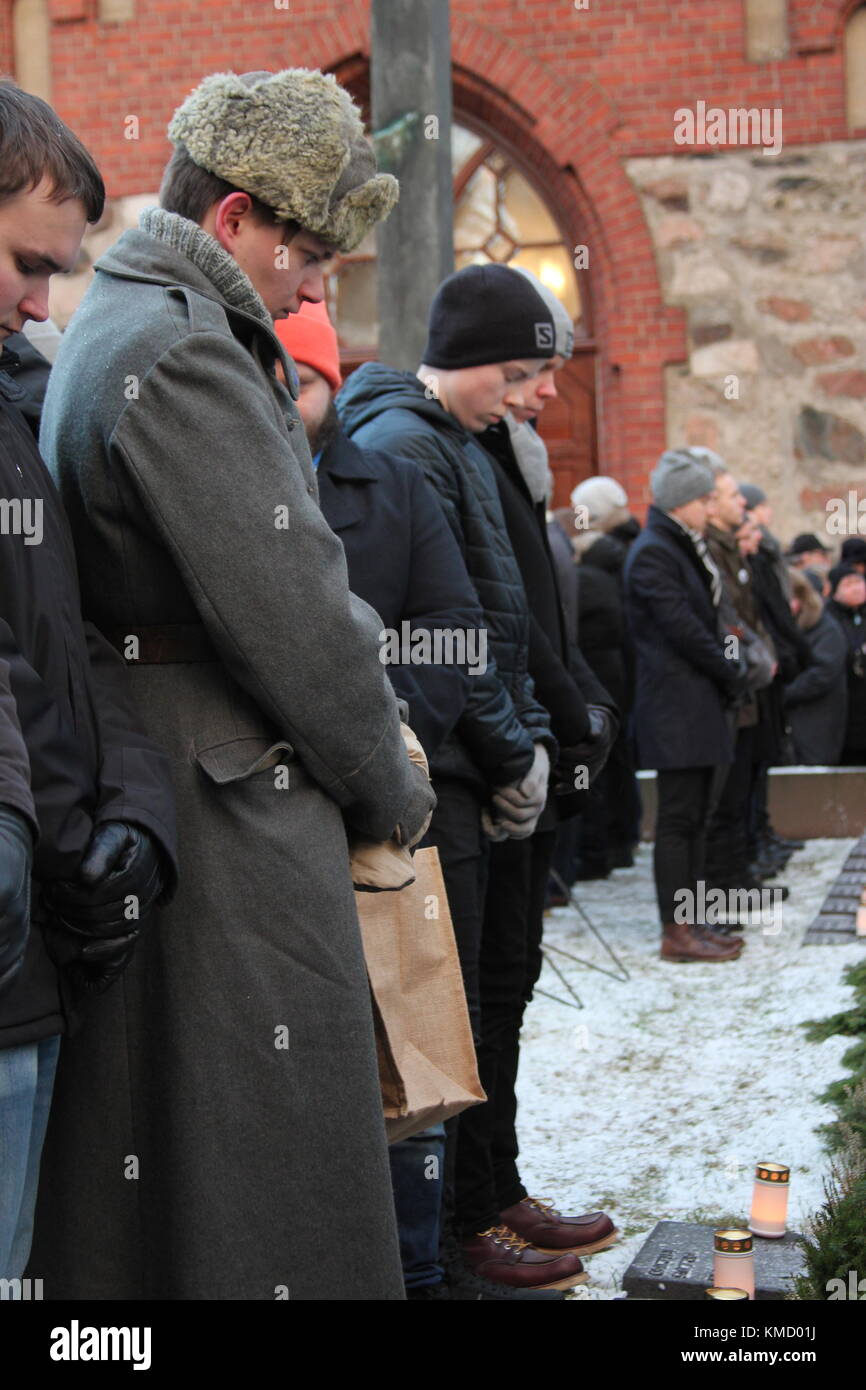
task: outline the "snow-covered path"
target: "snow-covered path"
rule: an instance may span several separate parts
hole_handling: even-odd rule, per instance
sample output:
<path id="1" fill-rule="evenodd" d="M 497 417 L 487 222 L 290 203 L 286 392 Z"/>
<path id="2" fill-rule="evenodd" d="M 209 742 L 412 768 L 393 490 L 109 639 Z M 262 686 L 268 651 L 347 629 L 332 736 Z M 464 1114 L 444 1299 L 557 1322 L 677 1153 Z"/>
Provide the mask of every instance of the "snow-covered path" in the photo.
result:
<path id="1" fill-rule="evenodd" d="M 539 995 L 529 1008 L 524 1027 L 518 1088 L 522 1175 L 531 1195 L 549 1198 L 564 1211 L 608 1210 L 622 1233 L 617 1246 L 587 1259 L 589 1297 L 619 1297 L 622 1274 L 658 1219 L 680 1219 L 727 1225 L 747 1220 L 755 1162 L 776 1160 L 791 1165 L 790 1226 L 796 1230 L 820 1202 L 828 1160 L 815 1128 L 835 1115 L 815 1099 L 829 1082 L 845 1074 L 840 1058 L 852 1040 L 837 1035 L 821 1044 L 806 1042 L 800 1021 L 825 1017 L 849 1005 L 852 992 L 841 982 L 844 966 L 863 959 L 866 941 L 844 946 L 799 946 L 853 841 L 813 840 L 792 859 L 782 879 L 792 888 L 778 935 L 745 927 L 747 946 L 737 962 L 712 965 L 662 963 L 649 846 L 641 846 L 634 869 L 617 871 L 606 881 L 577 885 L 581 904 L 622 958 L 632 978 L 625 984 L 556 957 L 584 1004 L 580 1012 Z M 545 941 L 605 967 L 611 964 L 574 909 L 566 907 L 546 916 Z M 552 993 L 564 994 L 556 975 L 546 965 L 539 985 Z"/>

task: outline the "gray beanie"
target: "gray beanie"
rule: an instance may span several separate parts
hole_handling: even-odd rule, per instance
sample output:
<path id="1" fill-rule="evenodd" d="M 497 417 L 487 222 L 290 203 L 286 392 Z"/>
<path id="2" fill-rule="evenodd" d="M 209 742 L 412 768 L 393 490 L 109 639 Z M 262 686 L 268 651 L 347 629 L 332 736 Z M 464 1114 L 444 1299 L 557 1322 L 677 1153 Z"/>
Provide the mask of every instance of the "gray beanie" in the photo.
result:
<path id="1" fill-rule="evenodd" d="M 273 73 L 216 73 L 205 78 L 176 110 L 167 130 L 170 141 L 182 145 L 196 164 L 261 200 L 281 219 L 296 222 L 342 252 L 352 251 L 377 222 L 387 217 L 399 198 L 399 185 L 392 175 L 377 172 L 374 154 L 365 137 L 359 109 L 333 76 L 300 67 Z"/>
<path id="2" fill-rule="evenodd" d="M 508 268 L 518 272 L 529 280 L 550 311 L 554 324 L 554 350 L 552 355 L 560 355 L 567 359 L 572 357 L 574 342 L 574 330 L 573 323 L 563 304 L 550 288 L 531 272 L 521 266 L 509 264 Z"/>
<path id="3" fill-rule="evenodd" d="M 662 454 L 650 478 L 651 491 L 655 505 L 665 512 L 670 512 L 696 499 L 707 495 L 715 489 L 715 478 L 710 464 L 696 457 L 691 450 L 686 448 L 669 450 Z"/>
<path id="4" fill-rule="evenodd" d="M 575 487 L 570 496 L 570 500 L 573 508 L 586 507 L 590 527 L 597 530 L 608 531 L 628 520 L 630 514 L 628 508 L 628 497 L 621 484 L 611 477 L 600 475 L 586 479 Z"/>
<path id="5" fill-rule="evenodd" d="M 747 510 L 750 511 L 756 507 L 767 501 L 766 493 L 757 485 L 745 483 L 741 483 L 739 489 L 741 494 L 745 500 Z"/>

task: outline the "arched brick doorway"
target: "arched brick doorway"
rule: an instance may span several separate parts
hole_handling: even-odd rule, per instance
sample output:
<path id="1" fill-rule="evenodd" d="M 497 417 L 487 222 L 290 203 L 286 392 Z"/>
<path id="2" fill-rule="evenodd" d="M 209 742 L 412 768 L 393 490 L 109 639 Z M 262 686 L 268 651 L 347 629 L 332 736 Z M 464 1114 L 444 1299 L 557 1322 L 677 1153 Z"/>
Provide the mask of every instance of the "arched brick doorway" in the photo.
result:
<path id="1" fill-rule="evenodd" d="M 592 271 L 574 269 L 574 248 L 587 244 L 575 217 L 574 199 L 567 201 L 550 192 L 563 177 L 562 170 L 545 169 L 550 162 L 543 149 L 536 145 L 526 123 L 505 118 L 477 89 L 477 79 L 455 68 L 453 175 L 456 265 L 489 260 L 524 264 L 546 281 L 567 307 L 576 325 L 574 358 L 557 376 L 558 399 L 546 406 L 539 429 L 547 444 L 555 483 L 553 505 L 564 505 L 574 484 L 598 470 L 596 407 L 597 345 L 593 332 Z M 341 356 L 344 375 L 376 355 L 375 331 L 367 327 L 375 317 L 374 242 L 372 237 L 352 255 L 342 259 L 329 293 L 329 307 L 341 337 Z M 369 71 L 366 59 L 359 55 L 333 68 L 336 78 L 353 93 L 369 121 Z M 488 180 L 490 188 L 479 189 L 479 179 Z"/>

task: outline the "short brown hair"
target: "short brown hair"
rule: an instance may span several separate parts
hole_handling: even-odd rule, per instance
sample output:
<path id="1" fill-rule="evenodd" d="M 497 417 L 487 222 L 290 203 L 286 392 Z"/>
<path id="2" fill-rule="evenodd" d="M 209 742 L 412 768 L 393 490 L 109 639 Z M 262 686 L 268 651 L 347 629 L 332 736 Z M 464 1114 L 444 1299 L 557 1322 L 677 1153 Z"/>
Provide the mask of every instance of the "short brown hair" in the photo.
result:
<path id="1" fill-rule="evenodd" d="M 246 192 L 195 163 L 183 143 L 178 143 L 165 170 L 159 194 L 160 206 L 165 210 L 179 215 L 200 224 L 214 203 L 235 192 Z M 265 224 L 279 221 L 273 209 L 252 194 L 246 193 L 251 200 L 253 217 L 259 223 Z M 300 223 L 286 220 L 283 224 L 288 234 L 287 240 L 300 229 Z"/>
<path id="2" fill-rule="evenodd" d="M 105 187 L 97 166 L 80 140 L 44 100 L 19 88 L 10 78 L 0 78 L 0 203 L 36 187 L 44 178 L 52 185 L 51 201 L 58 203 L 77 198 L 84 206 L 87 222 L 96 223 L 102 217 L 105 201 Z"/>

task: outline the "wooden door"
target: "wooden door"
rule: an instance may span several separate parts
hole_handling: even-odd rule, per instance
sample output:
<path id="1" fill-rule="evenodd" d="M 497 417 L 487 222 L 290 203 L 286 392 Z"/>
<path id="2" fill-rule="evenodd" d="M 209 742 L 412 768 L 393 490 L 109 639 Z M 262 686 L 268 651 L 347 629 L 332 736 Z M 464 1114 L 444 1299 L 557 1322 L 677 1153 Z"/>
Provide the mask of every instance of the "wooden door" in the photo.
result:
<path id="1" fill-rule="evenodd" d="M 539 419 L 539 433 L 546 443 L 555 482 L 551 508 L 567 506 L 572 489 L 581 481 L 597 472 L 595 397 L 595 350 L 576 343 L 574 357 L 556 375 L 557 399 L 548 403 Z"/>

